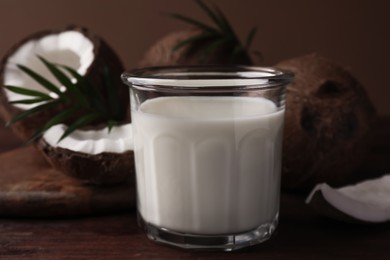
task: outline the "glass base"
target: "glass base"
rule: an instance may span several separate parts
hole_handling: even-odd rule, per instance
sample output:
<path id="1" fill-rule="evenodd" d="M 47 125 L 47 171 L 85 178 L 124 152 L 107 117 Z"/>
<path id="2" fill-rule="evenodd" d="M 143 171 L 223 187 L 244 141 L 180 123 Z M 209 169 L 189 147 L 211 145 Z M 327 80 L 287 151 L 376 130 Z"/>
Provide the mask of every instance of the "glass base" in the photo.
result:
<path id="1" fill-rule="evenodd" d="M 278 224 L 278 215 L 272 222 L 263 224 L 255 229 L 242 233 L 227 235 L 201 235 L 178 232 L 158 227 L 146 222 L 138 212 L 138 222 L 145 232 L 149 239 L 157 242 L 186 249 L 207 250 L 231 251 L 254 245 L 261 243 L 269 239 L 274 232 Z"/>

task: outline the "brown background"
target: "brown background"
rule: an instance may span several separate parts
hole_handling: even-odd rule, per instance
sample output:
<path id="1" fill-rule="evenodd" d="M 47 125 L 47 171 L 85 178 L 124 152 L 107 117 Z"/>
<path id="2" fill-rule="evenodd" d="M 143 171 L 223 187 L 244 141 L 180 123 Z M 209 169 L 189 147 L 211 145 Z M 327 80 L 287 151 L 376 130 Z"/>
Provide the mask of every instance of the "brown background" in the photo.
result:
<path id="1" fill-rule="evenodd" d="M 390 86 L 389 82 L 390 70 L 390 1 L 382 0 L 318 0 L 314 1 L 306 0 L 264 0 L 214 0 L 224 11 L 241 37 L 245 36 L 253 25 L 258 26 L 258 34 L 253 44 L 254 48 L 262 52 L 265 58 L 264 65 L 272 65 L 280 60 L 313 52 L 317 52 L 349 68 L 365 86 L 379 113 L 383 115 L 390 115 Z M 193 2 L 188 0 L 34 0 L 0 0 L 0 57 L 16 42 L 32 32 L 44 29 L 61 28 L 69 24 L 79 24 L 88 27 L 105 38 L 116 50 L 128 68 L 134 67 L 150 45 L 170 31 L 187 27 L 185 25 L 168 17 L 163 13 L 178 12 L 205 20 L 205 16 Z"/>

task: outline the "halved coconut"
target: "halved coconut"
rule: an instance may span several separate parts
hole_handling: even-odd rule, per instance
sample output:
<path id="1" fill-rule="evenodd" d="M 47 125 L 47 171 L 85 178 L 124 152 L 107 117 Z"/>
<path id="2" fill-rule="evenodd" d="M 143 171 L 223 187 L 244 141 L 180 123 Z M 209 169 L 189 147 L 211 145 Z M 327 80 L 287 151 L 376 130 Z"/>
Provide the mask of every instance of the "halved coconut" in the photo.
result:
<path id="1" fill-rule="evenodd" d="M 47 93 L 49 92 L 41 86 L 26 74 L 16 67 L 16 64 L 22 64 L 32 69 L 59 86 L 61 86 L 58 82 L 36 57 L 38 55 L 42 56 L 52 62 L 70 66 L 78 71 L 78 73 L 87 77 L 95 87 L 103 91 L 104 75 L 103 71 L 107 67 L 111 72 L 115 87 L 119 89 L 120 102 L 124 110 L 127 109 L 129 102 L 128 88 L 121 83 L 119 75 L 123 72 L 124 68 L 118 57 L 103 39 L 91 33 L 86 28 L 70 27 L 61 31 L 45 31 L 36 33 L 26 38 L 16 45 L 5 55 L 0 65 L 0 111 L 4 119 L 7 121 L 17 114 L 36 105 L 11 104 L 8 102 L 27 98 L 25 96 L 13 93 L 3 88 L 4 85 L 12 85 L 41 91 Z M 17 135 L 26 140 L 51 117 L 61 111 L 63 107 L 59 107 L 36 114 L 25 120 L 15 124 L 13 128 Z M 55 94 L 50 93 L 54 98 Z"/>
<path id="2" fill-rule="evenodd" d="M 319 212 L 329 217 L 350 222 L 363 222 L 378 223 L 388 221 L 390 220 L 390 175 L 387 175 L 380 178 L 366 181 L 357 184 L 336 189 L 331 187 L 325 183 L 319 184 L 315 187 L 308 197 L 306 203 L 313 207 Z"/>
<path id="3" fill-rule="evenodd" d="M 77 70 L 79 74 L 83 75 L 106 97 L 105 76 L 105 69 L 109 70 L 112 76 L 113 84 L 118 90 L 119 102 L 122 107 L 123 111 L 128 111 L 129 100 L 128 87 L 121 82 L 120 74 L 125 70 L 118 57 L 103 39 L 91 33 L 86 28 L 70 27 L 61 31 L 49 31 L 39 32 L 26 38 L 9 51 L 2 61 L 0 68 L 0 86 L 9 85 L 19 86 L 48 93 L 47 91 L 27 75 L 17 68 L 16 64 L 23 64 L 54 83 L 61 87 L 59 83 L 43 65 L 36 56 L 40 55 L 52 62 L 69 66 Z M 115 127 L 110 134 L 106 129 L 97 130 L 97 126 L 90 126 L 93 130 L 85 131 L 77 130 L 57 144 L 57 142 L 67 127 L 66 125 L 58 125 L 49 129 L 39 142 L 38 146 L 50 163 L 56 168 L 67 174 L 95 184 L 111 184 L 133 180 L 134 164 L 131 137 L 131 131 L 128 126 Z M 21 137 L 26 140 L 37 130 L 51 118 L 61 111 L 63 107 L 60 106 L 35 114 L 13 126 L 14 131 Z M 38 105 L 13 105 L 8 102 L 27 98 L 0 87 L 0 111 L 5 120 L 9 120 L 17 114 Z M 128 118 L 123 118 L 124 122 L 130 122 L 130 114 L 127 113 Z M 49 94 L 56 97 L 54 93 Z"/>
<path id="4" fill-rule="evenodd" d="M 64 173 L 82 180 L 90 184 L 105 185 L 115 184 L 134 181 L 134 158 L 132 138 L 132 129 L 131 124 L 126 124 L 115 127 L 109 132 L 107 128 L 96 130 L 76 130 L 58 143 L 59 137 L 66 131 L 67 126 L 63 124 L 52 126 L 48 131 L 47 130 L 39 142 L 38 147 L 42 152 L 48 161 L 57 169 Z"/>

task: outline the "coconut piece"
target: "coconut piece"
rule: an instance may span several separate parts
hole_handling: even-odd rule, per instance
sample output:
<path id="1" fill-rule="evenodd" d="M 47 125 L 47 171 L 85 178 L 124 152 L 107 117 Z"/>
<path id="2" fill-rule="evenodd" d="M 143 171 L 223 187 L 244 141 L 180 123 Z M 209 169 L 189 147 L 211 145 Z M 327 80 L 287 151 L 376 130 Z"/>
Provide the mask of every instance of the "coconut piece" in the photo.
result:
<path id="1" fill-rule="evenodd" d="M 120 102 L 123 109 L 127 109 L 129 102 L 128 88 L 121 83 L 120 76 L 124 68 L 118 57 L 105 41 L 87 30 L 87 29 L 73 26 L 61 31 L 45 31 L 39 32 L 27 37 L 13 47 L 8 52 L 3 58 L 0 65 L 0 81 L 1 86 L 8 85 L 13 85 L 40 91 L 48 93 L 49 92 L 16 67 L 16 64 L 22 64 L 32 69 L 59 86 L 60 85 L 47 69 L 43 65 L 35 55 L 39 55 L 55 63 L 66 65 L 76 69 L 79 74 L 83 75 L 97 88 L 102 92 L 104 88 L 104 75 L 103 71 L 106 67 L 110 70 L 113 80 L 113 85 L 119 90 Z M 63 106 L 58 106 L 47 111 L 43 111 L 13 125 L 14 132 L 24 140 L 28 140 L 35 131 L 41 127 L 45 122 L 63 109 Z M 8 102 L 27 98 L 25 96 L 19 95 L 0 87 L 0 113 L 6 121 L 23 111 L 37 105 L 11 104 Z M 55 93 L 49 93 L 54 97 Z"/>
<path id="2" fill-rule="evenodd" d="M 38 144 L 38 148 L 53 167 L 68 175 L 75 177 L 91 184 L 102 185 L 110 185 L 130 181 L 134 178 L 134 159 L 131 124 L 128 124 L 115 127 L 109 132 L 107 128 L 96 130 L 76 130 L 58 143 L 58 139 L 68 127 L 62 123 L 54 126 L 47 130 Z"/>
<path id="3" fill-rule="evenodd" d="M 380 178 L 366 181 L 357 184 L 336 189 L 331 187 L 327 183 L 318 184 L 312 191 L 306 200 L 306 204 L 308 204 L 319 212 L 329 217 L 349 222 L 359 222 L 357 223 L 367 222 L 378 223 L 388 221 L 390 220 L 390 175 L 387 175 Z"/>
<path id="4" fill-rule="evenodd" d="M 376 116 L 375 110 L 368 97 L 362 85 L 346 70 L 327 59 L 316 54 L 312 54 L 280 62 L 275 66 L 291 71 L 295 74 L 295 80 L 287 87 L 286 100 L 285 128 L 284 132 L 282 182 L 284 188 L 296 190 L 307 190 L 318 183 L 325 182 L 331 185 L 340 186 L 356 181 L 354 174 L 366 152 L 368 137 Z"/>
<path id="5" fill-rule="evenodd" d="M 181 42 L 202 33 L 202 31 L 198 29 L 187 29 L 171 32 L 162 38 L 149 48 L 142 59 L 139 63 L 139 67 L 164 66 L 193 65 L 208 65 L 212 64 L 225 65 L 232 64 L 251 65 L 253 61 L 242 58 L 243 59 L 233 63 L 230 58 L 234 51 L 234 46 L 227 45 L 221 46 L 216 50 L 205 56 L 203 52 L 204 50 L 210 43 L 206 41 L 200 41 L 195 44 L 190 44 L 175 51 L 172 50 Z"/>

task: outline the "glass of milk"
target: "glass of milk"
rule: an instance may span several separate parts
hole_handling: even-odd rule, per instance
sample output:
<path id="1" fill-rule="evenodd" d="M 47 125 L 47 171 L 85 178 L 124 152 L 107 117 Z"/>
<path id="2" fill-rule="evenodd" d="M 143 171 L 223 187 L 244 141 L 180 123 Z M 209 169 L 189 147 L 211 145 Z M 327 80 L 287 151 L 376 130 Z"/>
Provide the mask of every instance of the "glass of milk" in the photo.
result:
<path id="1" fill-rule="evenodd" d="M 285 87 L 293 78 L 291 73 L 271 68 L 235 66 L 233 67 L 165 67 L 140 69 L 122 75 L 123 80 L 130 88 L 137 189 L 137 205 L 139 221 L 149 238 L 156 241 L 184 248 L 203 249 L 217 249 L 229 251 L 260 243 L 268 239 L 277 228 L 279 208 L 282 136 L 285 105 Z"/>

